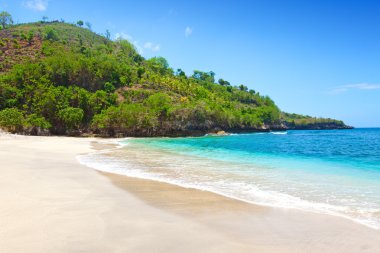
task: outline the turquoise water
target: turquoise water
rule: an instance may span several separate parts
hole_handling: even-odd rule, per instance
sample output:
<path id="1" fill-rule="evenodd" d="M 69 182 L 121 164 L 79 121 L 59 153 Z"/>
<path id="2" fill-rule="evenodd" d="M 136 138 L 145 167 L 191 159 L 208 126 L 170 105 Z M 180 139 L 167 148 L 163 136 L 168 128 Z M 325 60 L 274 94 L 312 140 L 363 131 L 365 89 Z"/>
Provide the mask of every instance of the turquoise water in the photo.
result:
<path id="1" fill-rule="evenodd" d="M 192 138 L 154 138 L 128 139 L 121 142 L 124 146 L 109 153 L 94 154 L 82 159 L 83 162 L 99 169 L 136 177 L 147 178 L 210 191 L 230 197 L 253 203 L 284 208 L 294 208 L 308 211 L 342 216 L 376 229 L 380 229 L 380 129 L 366 129 L 315 131 L 290 131 L 286 132 L 242 134 L 219 137 L 211 136 Z"/>

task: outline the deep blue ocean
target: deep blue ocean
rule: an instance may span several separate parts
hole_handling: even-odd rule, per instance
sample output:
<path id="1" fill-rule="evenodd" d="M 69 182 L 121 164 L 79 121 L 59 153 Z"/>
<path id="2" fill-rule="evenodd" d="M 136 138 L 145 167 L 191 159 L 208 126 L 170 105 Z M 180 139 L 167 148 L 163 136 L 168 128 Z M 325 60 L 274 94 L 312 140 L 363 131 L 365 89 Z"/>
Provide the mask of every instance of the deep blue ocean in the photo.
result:
<path id="1" fill-rule="evenodd" d="M 81 158 L 82 162 L 97 169 L 137 177 L 162 181 L 182 186 L 211 191 L 222 195 L 252 203 L 283 208 L 294 208 L 306 211 L 342 216 L 373 228 L 380 229 L 380 128 L 369 128 L 365 129 L 314 131 L 296 131 L 242 134 L 223 136 L 211 136 L 184 138 L 133 138 L 122 140 L 122 147 L 107 153 L 95 153 Z"/>

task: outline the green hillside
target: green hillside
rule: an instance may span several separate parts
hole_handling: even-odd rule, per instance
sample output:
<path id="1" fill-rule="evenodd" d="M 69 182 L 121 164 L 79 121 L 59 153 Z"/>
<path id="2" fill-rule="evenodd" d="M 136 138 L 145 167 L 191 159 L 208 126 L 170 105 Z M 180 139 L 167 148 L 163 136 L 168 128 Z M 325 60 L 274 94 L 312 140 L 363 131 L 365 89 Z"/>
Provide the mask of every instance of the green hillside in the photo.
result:
<path id="1" fill-rule="evenodd" d="M 213 71 L 206 72 L 195 70 L 192 74 L 184 73 L 181 69 L 173 70 L 165 59 L 161 57 L 146 59 L 139 55 L 132 44 L 125 40 L 112 41 L 105 36 L 98 35 L 87 29 L 71 24 L 56 21 L 25 24 L 8 27 L 0 31 L 0 127 L 9 131 L 30 134 L 43 134 L 121 136 L 174 136 L 197 135 L 220 130 L 236 132 L 247 131 L 262 131 L 292 129 L 346 128 L 345 124 L 341 121 L 283 113 L 268 96 L 263 96 L 243 85 L 231 86 L 229 82 L 222 79 L 216 80 Z"/>

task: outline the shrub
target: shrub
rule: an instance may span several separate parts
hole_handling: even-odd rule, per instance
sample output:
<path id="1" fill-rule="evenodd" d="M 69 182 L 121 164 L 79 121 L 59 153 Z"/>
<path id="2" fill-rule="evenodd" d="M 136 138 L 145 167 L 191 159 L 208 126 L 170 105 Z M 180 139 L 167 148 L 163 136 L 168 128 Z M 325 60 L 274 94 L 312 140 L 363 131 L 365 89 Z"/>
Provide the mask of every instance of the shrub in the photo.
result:
<path id="1" fill-rule="evenodd" d="M 83 109 L 71 107 L 66 107 L 68 108 L 63 109 L 58 112 L 58 116 L 60 120 L 64 123 L 65 129 L 66 127 L 69 131 L 70 130 L 78 129 L 83 119 L 84 115 Z"/>
<path id="2" fill-rule="evenodd" d="M 48 27 L 45 30 L 45 38 L 46 40 L 57 41 L 59 40 L 59 37 L 57 31 L 55 29 Z"/>
<path id="3" fill-rule="evenodd" d="M 29 45 L 31 45 L 33 41 L 34 36 L 34 32 L 32 30 L 30 31 L 29 32 L 27 36 L 27 38 Z"/>
<path id="4" fill-rule="evenodd" d="M 150 111 L 145 107 L 139 104 L 122 104 L 118 106 L 112 106 L 105 110 L 100 114 L 95 115 L 92 122 L 92 127 L 95 131 L 106 132 L 111 135 L 113 135 L 116 133 L 140 132 L 144 130 L 150 131 L 152 129 L 157 126 L 158 122 L 156 113 Z"/>
<path id="5" fill-rule="evenodd" d="M 34 127 L 40 128 L 43 129 L 47 129 L 51 128 L 51 125 L 44 117 L 36 115 L 37 114 L 32 114 L 28 116 L 25 123 L 25 126 L 33 128 Z"/>
<path id="6" fill-rule="evenodd" d="M 21 32 L 20 34 L 20 38 L 23 40 L 27 40 L 27 36 L 23 33 L 25 32 Z"/>
<path id="7" fill-rule="evenodd" d="M 104 85 L 104 89 L 107 93 L 111 93 L 115 91 L 115 89 L 114 85 L 109 82 L 106 82 Z"/>
<path id="8" fill-rule="evenodd" d="M 11 132 L 15 132 L 21 130 L 24 122 L 24 117 L 22 113 L 22 112 L 15 108 L 8 108 L 1 111 L 0 112 L 0 127 L 4 128 L 6 130 Z"/>

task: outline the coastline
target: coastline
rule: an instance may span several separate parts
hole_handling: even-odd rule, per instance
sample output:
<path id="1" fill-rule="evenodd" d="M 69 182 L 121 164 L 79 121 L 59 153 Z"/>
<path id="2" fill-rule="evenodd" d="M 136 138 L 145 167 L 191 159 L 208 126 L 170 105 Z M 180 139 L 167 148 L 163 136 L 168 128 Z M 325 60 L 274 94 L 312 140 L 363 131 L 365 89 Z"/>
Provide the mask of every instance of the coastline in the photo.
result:
<path id="1" fill-rule="evenodd" d="M 114 146 L 92 138 L 48 137 L 10 136 L 0 136 L 0 157 L 1 161 L 0 194 L 2 201 L 0 205 L 0 252 L 179 252 L 352 252 L 377 252 L 380 247 L 379 237 L 380 232 L 341 218 L 327 215 L 310 213 L 294 210 L 257 206 L 211 193 L 148 180 L 139 179 L 96 171 L 80 164 L 76 160 L 75 156 L 97 150 L 104 150 Z"/>

